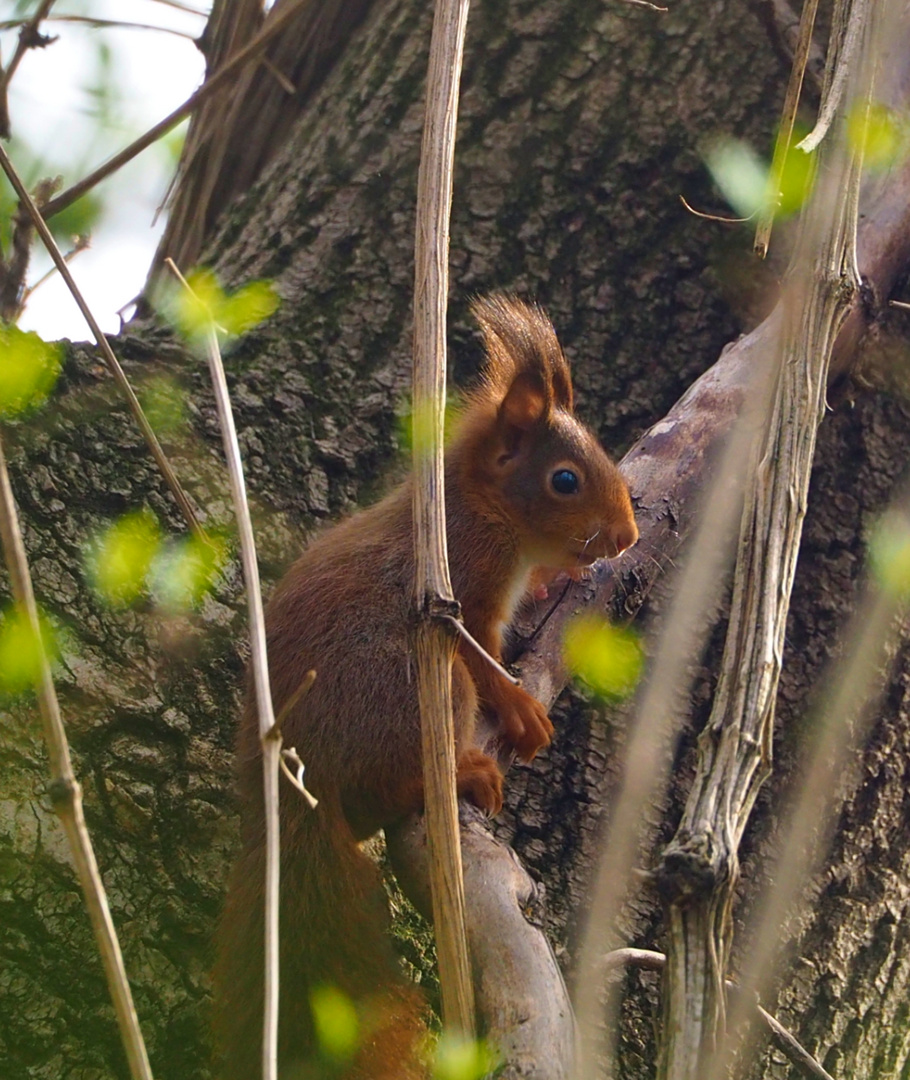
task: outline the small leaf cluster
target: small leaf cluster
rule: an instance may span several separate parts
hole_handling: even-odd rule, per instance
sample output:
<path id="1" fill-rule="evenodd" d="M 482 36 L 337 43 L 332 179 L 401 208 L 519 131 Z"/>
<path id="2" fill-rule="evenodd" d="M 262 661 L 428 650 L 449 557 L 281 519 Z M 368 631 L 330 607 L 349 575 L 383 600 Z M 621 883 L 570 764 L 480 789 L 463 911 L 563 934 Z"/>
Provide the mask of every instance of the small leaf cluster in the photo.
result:
<path id="1" fill-rule="evenodd" d="M 188 287 L 178 286 L 166 291 L 160 302 L 161 308 L 182 335 L 191 343 L 198 344 L 204 340 L 213 327 L 218 333 L 228 336 L 240 336 L 271 315 L 279 306 L 279 298 L 272 283 L 267 281 L 254 281 L 229 295 L 221 288 L 213 272 L 205 268 L 199 268 L 189 273 L 186 278 Z"/>
<path id="2" fill-rule="evenodd" d="M 58 659 L 60 651 L 57 634 L 46 616 L 39 612 L 39 628 L 37 634 L 25 609 L 17 605 L 10 605 L 0 615 L 0 694 L 12 696 L 21 694 L 37 685 L 41 677 L 43 658 L 52 664 Z"/>
<path id="3" fill-rule="evenodd" d="M 61 350 L 55 345 L 45 343 L 35 332 L 26 332 L 13 325 L 0 323 L 0 353 L 3 359 L 0 365 L 0 419 L 12 419 L 43 404 L 56 383 L 61 371 Z"/>
<path id="4" fill-rule="evenodd" d="M 156 518 L 149 510 L 140 510 L 122 516 L 95 539 L 86 552 L 86 568 L 94 589 L 109 605 L 122 607 L 133 604 L 147 594 L 152 595 L 165 612 L 179 612 L 195 607 L 210 590 L 228 558 L 229 546 L 223 537 L 215 536 L 204 538 L 193 535 L 174 540 L 164 535 Z"/>

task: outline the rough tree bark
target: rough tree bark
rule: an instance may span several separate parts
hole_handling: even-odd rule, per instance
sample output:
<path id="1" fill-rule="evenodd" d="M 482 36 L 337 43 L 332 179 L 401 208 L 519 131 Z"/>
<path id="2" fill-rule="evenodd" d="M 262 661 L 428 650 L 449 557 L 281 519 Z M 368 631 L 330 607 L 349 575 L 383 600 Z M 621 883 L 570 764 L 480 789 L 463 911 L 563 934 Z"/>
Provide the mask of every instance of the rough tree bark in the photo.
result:
<path id="1" fill-rule="evenodd" d="M 452 230 L 451 354 L 457 382 L 467 382 L 480 356 L 466 313 L 471 292 L 510 287 L 547 304 L 574 367 L 580 410 L 618 454 L 660 417 L 738 332 L 754 325 L 773 303 L 775 263 L 757 267 L 745 256 L 750 236 L 695 219 L 680 208 L 678 194 L 707 209 L 721 209 L 698 157 L 706 138 L 726 132 L 768 147 L 788 73 L 767 5 L 679 4 L 666 14 L 593 0 L 507 0 L 474 8 L 468 24 Z M 105 608 L 86 586 L 82 550 L 94 532 L 123 511 L 147 504 L 177 534 L 182 523 L 94 354 L 73 346 L 55 397 L 43 412 L 9 429 L 9 453 L 39 600 L 68 631 L 59 685 L 95 840 L 156 1074 L 194 1078 L 208 1075 L 205 1023 L 209 936 L 234 843 L 230 748 L 246 646 L 238 570 L 231 569 L 192 618 Z M 227 360 L 267 580 L 276 578 L 311 528 L 375 494 L 392 468 L 410 363 L 413 208 L 431 10 L 414 0 L 374 0 L 255 184 L 206 229 L 203 254 L 230 287 L 262 275 L 274 279 L 285 302 L 272 320 L 243 339 Z M 837 1077 L 899 1074 L 908 1062 L 908 789 L 910 651 L 900 648 L 863 761 L 860 786 L 848 791 L 830 864 L 809 889 L 810 907 L 791 928 L 793 964 L 780 980 L 778 1013 Z M 47 801 L 45 756 L 29 702 L 7 702 L 0 731 L 0 942 L 0 1074 L 14 1078 L 123 1076 L 126 1070 L 81 901 Z M 862 574 L 865 541 L 910 452 L 907 406 L 896 392 L 866 388 L 852 407 L 844 394 L 822 428 L 779 694 L 777 772 L 763 794 L 743 852 L 740 915 L 748 911 L 775 847 L 776 810 L 795 760 L 812 686 L 832 655 Z M 555 707 L 558 741 L 531 769 L 515 770 L 498 829 L 547 888 L 549 930 L 571 975 L 574 939 L 624 736 L 623 710 L 606 713 L 570 692 Z M 170 373 L 187 389 L 189 422 L 168 447 L 185 483 L 214 520 L 227 515 L 214 406 L 201 366 L 150 320 L 130 326 L 116 344 L 136 382 Z M 657 1017 L 655 976 L 632 973 L 624 1008 L 623 1076 L 651 1075 Z M 672 835 L 693 766 L 692 739 L 707 713 L 712 687 L 709 657 L 691 702 L 666 804 L 653 814 L 656 845 Z M 646 894 L 622 918 L 627 943 L 661 948 L 658 904 Z M 877 296 L 872 337 L 900 356 Z M 767 1057 L 763 1075 L 785 1076 L 787 1067 Z M 651 618 L 661 619 L 659 588 L 651 596 Z"/>

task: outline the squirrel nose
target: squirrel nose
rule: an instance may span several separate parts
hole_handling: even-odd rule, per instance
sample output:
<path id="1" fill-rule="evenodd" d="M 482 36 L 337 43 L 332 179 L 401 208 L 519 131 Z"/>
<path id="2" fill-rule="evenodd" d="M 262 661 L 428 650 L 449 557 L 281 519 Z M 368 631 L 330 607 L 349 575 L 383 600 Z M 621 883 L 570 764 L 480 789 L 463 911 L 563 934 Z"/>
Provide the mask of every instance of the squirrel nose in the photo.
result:
<path id="1" fill-rule="evenodd" d="M 633 546 L 639 538 L 639 532 L 634 520 L 628 520 L 611 526 L 607 531 L 607 537 L 614 550 L 611 557 L 616 557 Z"/>

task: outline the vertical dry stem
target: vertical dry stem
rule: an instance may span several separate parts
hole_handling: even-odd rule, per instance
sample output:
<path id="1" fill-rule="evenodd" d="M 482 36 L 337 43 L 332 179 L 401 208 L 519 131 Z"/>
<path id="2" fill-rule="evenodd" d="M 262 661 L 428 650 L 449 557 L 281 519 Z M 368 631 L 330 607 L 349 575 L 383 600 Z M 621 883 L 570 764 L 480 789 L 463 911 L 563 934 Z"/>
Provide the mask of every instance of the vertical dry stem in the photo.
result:
<path id="1" fill-rule="evenodd" d="M 790 144 L 806 66 L 808 59 L 819 0 L 805 0 L 799 24 L 799 35 L 785 97 L 768 183 L 768 200 L 757 225 L 753 249 L 759 259 L 766 256 L 775 215 L 778 209 L 778 202 L 787 158 L 792 149 Z"/>
<path id="2" fill-rule="evenodd" d="M 817 429 L 823 414 L 827 370 L 833 344 L 860 284 L 855 257 L 856 210 L 862 148 L 849 149 L 843 141 L 824 156 L 817 189 L 807 211 L 785 294 L 780 367 L 768 429 L 759 450 L 743 514 L 731 612 L 724 657 L 712 713 L 700 740 L 697 774 L 676 836 L 664 853 L 660 874 L 670 932 L 664 987 L 664 1024 L 659 1076 L 668 1080 L 703 1080 L 723 1074 L 722 1056 L 715 1053 L 725 1034 L 725 978 L 731 945 L 731 905 L 738 874 L 738 846 L 759 790 L 770 771 L 772 725 L 788 607 L 805 510 Z"/>
<path id="3" fill-rule="evenodd" d="M 446 351 L 445 335 L 448 282 L 448 243 L 458 91 L 468 7 L 468 0 L 438 0 L 435 11 L 427 85 L 427 100 L 417 195 L 414 356 L 414 458 L 415 598 L 420 618 L 417 634 L 418 686 L 421 715 L 426 811 L 434 919 L 445 1025 L 471 1037 L 474 1029 L 474 1005 L 465 931 L 464 893 L 455 785 L 456 768 L 450 680 L 455 641 L 443 615 L 456 613 L 447 563 L 442 436 L 445 395 Z"/>
<path id="4" fill-rule="evenodd" d="M 242 461 L 214 319 L 206 330 L 206 352 L 221 426 L 233 504 L 237 521 L 250 624 L 251 659 L 263 760 L 264 807 L 266 840 L 265 896 L 264 988 L 262 1064 L 263 1080 L 276 1080 L 279 989 L 279 901 L 280 879 L 279 772 L 281 765 L 281 734 L 274 716 L 269 676 L 264 614 L 254 536 L 246 492 Z M 174 262 L 167 258 L 167 265 L 188 291 L 193 292 Z M 304 693 L 310 681 L 309 677 L 297 694 Z M 295 781 L 305 798 L 309 794 Z M 316 805 L 310 796 L 311 807 Z"/>
<path id="5" fill-rule="evenodd" d="M 280 886 L 279 777 L 281 737 L 275 725 L 269 679 L 264 616 L 254 538 L 247 500 L 241 457 L 222 360 L 215 330 L 212 326 L 208 332 L 207 355 L 220 418 L 233 502 L 239 531 L 242 563 L 247 595 L 252 653 L 251 658 L 263 759 L 264 808 L 266 831 L 265 910 L 265 974 L 262 1061 L 263 1080 L 276 1080 L 279 982 L 279 894 Z"/>
<path id="6" fill-rule="evenodd" d="M 0 534 L 15 602 L 28 618 L 39 659 L 38 701 L 51 763 L 52 780 L 49 789 L 52 802 L 65 830 L 103 964 L 133 1080 L 151 1080 L 152 1074 L 125 971 L 121 952 L 83 814 L 81 788 L 73 772 L 65 733 L 47 658 L 42 643 L 37 609 L 1 440 L 0 441 Z"/>

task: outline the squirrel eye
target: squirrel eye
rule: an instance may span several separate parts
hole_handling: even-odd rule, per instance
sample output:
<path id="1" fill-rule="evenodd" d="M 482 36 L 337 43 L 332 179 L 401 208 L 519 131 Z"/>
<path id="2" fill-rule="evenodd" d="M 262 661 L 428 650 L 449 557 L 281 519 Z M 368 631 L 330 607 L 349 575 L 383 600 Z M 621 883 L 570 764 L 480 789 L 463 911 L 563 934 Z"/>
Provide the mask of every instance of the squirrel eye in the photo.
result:
<path id="1" fill-rule="evenodd" d="M 579 489 L 579 484 L 577 476 L 572 470 L 563 468 L 556 471 L 551 478 L 551 483 L 554 490 L 558 493 L 564 495 L 569 495 L 576 494 Z"/>

